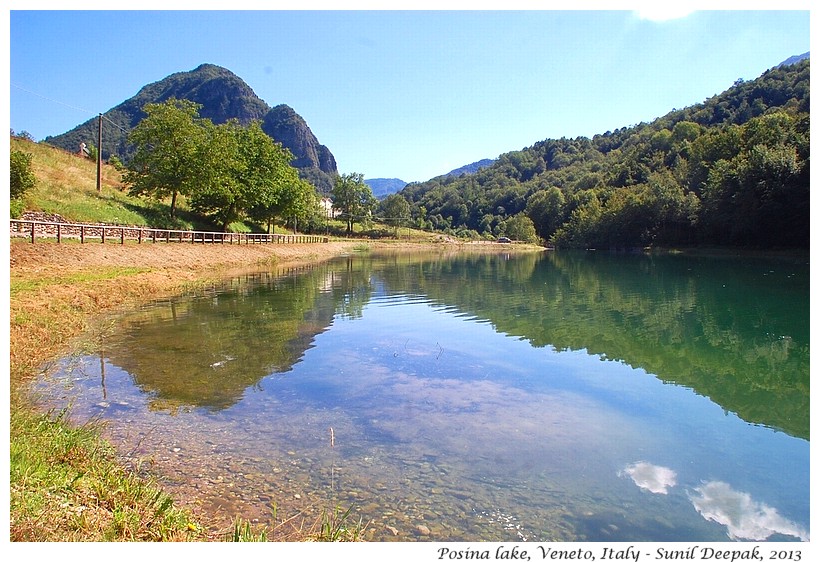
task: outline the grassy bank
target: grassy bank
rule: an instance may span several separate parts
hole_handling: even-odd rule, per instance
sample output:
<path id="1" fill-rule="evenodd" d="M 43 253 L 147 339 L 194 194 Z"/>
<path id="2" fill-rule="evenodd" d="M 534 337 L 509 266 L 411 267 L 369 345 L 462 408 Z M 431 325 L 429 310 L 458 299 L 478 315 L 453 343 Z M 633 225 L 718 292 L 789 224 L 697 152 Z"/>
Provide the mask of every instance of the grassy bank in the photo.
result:
<path id="1" fill-rule="evenodd" d="M 38 374 L 38 367 L 69 349 L 70 341 L 88 331 L 91 317 L 145 294 L 147 287 L 139 281 L 140 269 L 111 268 L 92 272 L 57 274 L 48 278 L 12 273 L 10 284 L 10 539 L 14 541 L 47 541 L 186 540 L 199 537 L 200 529 L 189 514 L 174 508 L 172 499 L 149 481 L 128 472 L 117 460 L 115 451 L 99 437 L 98 427 L 74 427 L 66 420 L 67 412 L 38 413 L 25 392 L 25 383 Z"/>

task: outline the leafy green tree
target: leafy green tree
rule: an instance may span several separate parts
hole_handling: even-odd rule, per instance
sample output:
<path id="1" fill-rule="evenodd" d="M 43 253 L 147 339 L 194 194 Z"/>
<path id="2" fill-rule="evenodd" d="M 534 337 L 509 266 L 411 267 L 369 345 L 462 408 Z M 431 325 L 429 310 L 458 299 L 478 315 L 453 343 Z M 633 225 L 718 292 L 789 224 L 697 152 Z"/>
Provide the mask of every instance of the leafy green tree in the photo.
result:
<path id="1" fill-rule="evenodd" d="M 300 183 L 303 204 L 298 214 L 294 216 L 294 224 L 298 223 L 299 229 L 303 232 L 313 233 L 327 230 L 327 217 L 324 209 L 320 203 L 321 197 L 313 183 L 301 178 Z"/>
<path id="2" fill-rule="evenodd" d="M 311 183 L 306 180 L 297 178 L 295 182 L 289 183 L 281 193 L 281 195 L 278 207 L 282 216 L 290 220 L 292 223 L 294 231 L 296 231 L 299 223 L 304 222 L 306 226 L 317 219 L 316 215 L 319 211 L 319 204 L 315 187 Z"/>
<path id="3" fill-rule="evenodd" d="M 87 152 L 87 156 L 91 161 L 96 162 L 99 156 L 99 152 L 97 148 L 94 144 L 89 143 L 86 148 Z"/>
<path id="4" fill-rule="evenodd" d="M 316 205 L 314 186 L 299 178 L 297 170 L 290 165 L 292 154 L 265 134 L 258 122 L 244 127 L 234 120 L 221 125 L 206 125 L 207 141 L 200 149 L 200 165 L 197 171 L 198 185 L 191 195 L 191 208 L 217 221 L 226 231 L 232 222 L 248 217 L 258 220 L 267 220 L 269 232 L 276 215 L 296 221 Z"/>
<path id="5" fill-rule="evenodd" d="M 10 155 L 10 199 L 19 199 L 30 189 L 37 183 L 32 168 L 32 155 L 18 150 L 11 150 Z"/>
<path id="6" fill-rule="evenodd" d="M 404 197 L 394 192 L 379 203 L 379 212 L 383 219 L 393 226 L 396 232 L 398 232 L 399 227 L 406 224 L 409 220 L 411 215 L 411 210 L 410 205 Z"/>
<path id="7" fill-rule="evenodd" d="M 131 195 L 148 196 L 160 199 L 171 196 L 170 215 L 175 215 L 178 194 L 188 195 L 197 187 L 197 174 L 206 133 L 204 122 L 198 115 L 200 105 L 190 101 L 171 98 L 160 104 L 146 104 L 142 110 L 148 115 L 129 133 L 128 140 L 136 146 L 136 151 L 123 178 L 130 187 Z"/>
<path id="8" fill-rule="evenodd" d="M 538 238 L 533 221 L 523 213 L 520 213 L 508 218 L 499 225 L 499 232 L 504 234 L 510 238 L 516 240 L 531 243 L 537 243 Z"/>
<path id="9" fill-rule="evenodd" d="M 293 156 L 289 151 L 266 134 L 258 123 L 253 123 L 241 134 L 240 152 L 246 164 L 242 179 L 244 183 L 252 187 L 252 197 L 248 202 L 248 215 L 255 220 L 266 222 L 269 234 L 277 216 L 285 216 L 292 212 L 289 200 L 293 198 L 288 192 L 292 190 L 306 189 L 301 184 L 298 172 L 291 164 Z"/>
<path id="10" fill-rule="evenodd" d="M 108 158 L 108 164 L 115 168 L 115 170 L 122 172 L 125 168 L 120 158 L 117 155 L 113 154 Z"/>
<path id="11" fill-rule="evenodd" d="M 566 201 L 563 192 L 558 188 L 554 186 L 546 190 L 541 190 L 532 195 L 527 202 L 526 213 L 532 221 L 538 234 L 544 239 L 548 239 L 565 220 Z"/>
<path id="12" fill-rule="evenodd" d="M 337 176 L 332 194 L 333 198 L 333 208 L 340 212 L 340 217 L 347 221 L 347 235 L 352 233 L 354 223 L 368 219 L 377 202 L 370 187 L 364 182 L 362 173 L 351 173 Z"/>
<path id="13" fill-rule="evenodd" d="M 573 203 L 574 208 L 566 222 L 556 230 L 550 240 L 555 246 L 582 248 L 593 246 L 599 239 L 599 231 L 603 214 L 603 207 L 597 193 L 592 190 L 578 194 Z"/>
<path id="14" fill-rule="evenodd" d="M 229 225 L 241 216 L 248 206 L 253 187 L 243 181 L 248 165 L 241 155 L 240 150 L 242 127 L 234 120 L 218 126 L 208 122 L 202 126 L 206 132 L 204 141 L 198 148 L 197 168 L 189 172 L 197 179 L 196 186 L 191 190 L 189 203 L 192 209 L 220 225 L 223 231 L 227 232 Z"/>

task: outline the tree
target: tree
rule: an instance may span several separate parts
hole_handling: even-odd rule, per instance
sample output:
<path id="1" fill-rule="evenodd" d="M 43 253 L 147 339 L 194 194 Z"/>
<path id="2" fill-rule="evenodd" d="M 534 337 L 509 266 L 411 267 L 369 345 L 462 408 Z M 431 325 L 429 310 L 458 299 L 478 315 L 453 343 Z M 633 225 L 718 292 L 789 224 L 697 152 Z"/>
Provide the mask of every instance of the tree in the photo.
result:
<path id="1" fill-rule="evenodd" d="M 232 222 L 247 217 L 268 222 L 269 233 L 277 215 L 296 220 L 302 217 L 315 204 L 315 190 L 312 185 L 300 179 L 297 170 L 290 165 L 293 155 L 264 132 L 258 122 L 244 127 L 234 120 L 215 127 L 209 123 L 205 126 L 207 141 L 201 146 L 199 165 L 196 173 L 198 180 L 197 186 L 191 195 L 191 208 L 218 222 L 225 231 Z"/>
<path id="2" fill-rule="evenodd" d="M 566 202 L 563 192 L 558 188 L 554 186 L 548 189 L 539 191 L 532 195 L 527 202 L 526 213 L 535 225 L 535 229 L 542 238 L 548 239 L 565 220 L 565 212 Z"/>
<path id="3" fill-rule="evenodd" d="M 410 205 L 405 198 L 395 193 L 390 195 L 380 202 L 379 207 L 379 211 L 383 219 L 393 226 L 397 234 L 399 227 L 405 224 L 409 221 L 411 214 L 411 210 Z"/>
<path id="4" fill-rule="evenodd" d="M 499 232 L 504 234 L 512 239 L 532 243 L 537 243 L 538 239 L 533 221 L 523 213 L 519 213 L 506 219 L 499 227 Z"/>
<path id="5" fill-rule="evenodd" d="M 219 224 L 225 233 L 228 229 L 230 224 L 239 218 L 246 210 L 252 187 L 242 180 L 247 168 L 247 163 L 240 154 L 240 147 L 242 128 L 237 122 L 231 121 L 221 125 L 214 125 L 209 121 L 204 125 L 205 139 L 197 149 L 197 167 L 189 172 L 197 180 L 190 192 L 190 205 L 193 210 L 209 218 Z"/>
<path id="6" fill-rule="evenodd" d="M 368 218 L 376 202 L 370 187 L 364 182 L 362 173 L 351 173 L 338 176 L 333 189 L 333 206 L 347 223 L 347 235 L 352 233 L 354 223 Z"/>
<path id="7" fill-rule="evenodd" d="M 267 229 L 270 234 L 277 216 L 292 216 L 295 197 L 294 192 L 307 190 L 299 176 L 298 171 L 290 164 L 294 157 L 288 150 L 264 133 L 259 124 L 254 123 L 246 130 L 240 149 L 247 163 L 246 174 L 246 181 L 255 186 L 252 200 L 248 209 L 248 215 L 255 220 L 267 222 Z M 310 191 L 315 191 L 311 186 Z"/>
<path id="8" fill-rule="evenodd" d="M 307 225 L 313 219 L 318 210 L 318 204 L 315 187 L 308 181 L 298 178 L 292 183 L 288 184 L 282 193 L 279 205 L 280 213 L 285 217 L 292 220 L 294 231 L 297 230 L 298 221 L 304 220 Z"/>
<path id="9" fill-rule="evenodd" d="M 126 183 L 131 185 L 130 191 L 132 195 L 148 196 L 159 198 L 171 197 L 170 214 L 174 217 L 178 194 L 191 194 L 197 184 L 195 171 L 198 167 L 205 136 L 204 120 L 198 117 L 200 105 L 190 101 L 171 98 L 160 104 L 146 104 L 142 110 L 148 115 L 129 133 L 129 141 L 136 146 L 136 151 L 123 178 Z"/>
<path id="10" fill-rule="evenodd" d="M 20 199 L 25 192 L 33 187 L 36 183 L 36 179 L 32 170 L 31 163 L 32 155 L 22 151 L 16 150 L 11 150 L 10 155 L 10 199 Z"/>

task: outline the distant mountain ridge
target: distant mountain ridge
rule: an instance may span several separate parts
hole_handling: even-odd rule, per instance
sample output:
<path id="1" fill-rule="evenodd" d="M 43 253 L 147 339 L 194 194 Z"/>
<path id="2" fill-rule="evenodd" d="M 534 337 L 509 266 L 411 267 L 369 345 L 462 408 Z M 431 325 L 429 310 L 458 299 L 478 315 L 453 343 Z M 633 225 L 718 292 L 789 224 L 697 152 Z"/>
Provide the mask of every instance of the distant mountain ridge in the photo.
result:
<path id="1" fill-rule="evenodd" d="M 329 193 L 338 172 L 335 159 L 330 150 L 319 142 L 303 118 L 287 105 L 281 104 L 272 108 L 255 94 L 249 85 L 231 71 L 213 64 L 202 64 L 193 70 L 175 73 L 141 88 L 137 94 L 104 113 L 102 139 L 102 155 L 105 160 L 114 154 L 127 162 L 134 150 L 127 140 L 128 132 L 144 118 L 143 106 L 148 103 L 160 103 L 170 98 L 185 99 L 201 104 L 200 115 L 219 125 L 233 118 L 245 125 L 257 120 L 262 122 L 262 128 L 270 136 L 292 152 L 295 158 L 293 164 L 299 171 L 301 176 L 312 183 L 322 192 Z M 82 142 L 97 146 L 98 119 L 95 117 L 60 135 L 48 137 L 43 142 L 74 152 Z"/>
<path id="2" fill-rule="evenodd" d="M 478 161 L 461 167 L 444 174 L 444 176 L 460 176 L 463 174 L 470 174 L 475 173 L 481 169 L 490 166 L 495 163 L 496 159 L 483 159 Z"/>
<path id="3" fill-rule="evenodd" d="M 376 198 L 381 199 L 398 192 L 408 185 L 408 182 L 397 178 L 376 178 L 372 179 L 365 179 L 364 181 L 370 188 Z M 459 177 L 464 174 L 470 174 L 475 173 L 481 169 L 491 165 L 496 161 L 493 159 L 483 159 L 481 160 L 458 168 L 438 177 L 449 177 L 447 176 Z"/>
<path id="4" fill-rule="evenodd" d="M 365 179 L 364 182 L 370 187 L 373 194 L 377 199 L 382 199 L 403 189 L 409 183 L 397 178 L 376 178 L 372 179 Z"/>
<path id="5" fill-rule="evenodd" d="M 776 68 L 795 64 L 803 60 L 810 58 L 810 52 L 807 52 L 800 55 L 793 56 L 780 63 Z"/>

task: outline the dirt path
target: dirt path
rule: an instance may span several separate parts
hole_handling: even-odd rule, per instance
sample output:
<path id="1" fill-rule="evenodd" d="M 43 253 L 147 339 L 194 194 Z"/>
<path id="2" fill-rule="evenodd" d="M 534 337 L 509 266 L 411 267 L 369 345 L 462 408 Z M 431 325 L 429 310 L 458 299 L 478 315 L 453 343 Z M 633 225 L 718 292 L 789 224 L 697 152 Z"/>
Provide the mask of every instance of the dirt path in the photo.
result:
<path id="1" fill-rule="evenodd" d="M 218 268 L 249 267 L 275 261 L 279 263 L 285 262 L 324 259 L 350 251 L 355 243 L 337 242 L 310 244 L 206 245 L 174 243 L 141 244 L 87 244 L 69 243 L 59 244 L 48 242 L 32 244 L 24 241 L 15 241 L 10 244 L 10 269 L 12 274 L 30 275 L 43 274 L 49 275 L 102 267 L 131 267 L 203 271 Z"/>

